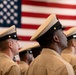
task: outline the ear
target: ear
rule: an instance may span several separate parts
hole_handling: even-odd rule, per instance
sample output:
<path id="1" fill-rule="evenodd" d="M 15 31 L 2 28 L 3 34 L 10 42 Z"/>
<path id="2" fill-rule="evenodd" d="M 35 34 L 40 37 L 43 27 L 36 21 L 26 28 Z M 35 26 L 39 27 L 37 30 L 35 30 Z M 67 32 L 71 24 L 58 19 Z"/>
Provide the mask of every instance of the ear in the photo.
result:
<path id="1" fill-rule="evenodd" d="M 8 45 L 11 50 L 12 48 L 12 41 L 8 41 Z"/>
<path id="2" fill-rule="evenodd" d="M 53 38 L 55 42 L 59 42 L 59 39 L 57 35 L 54 35 Z"/>

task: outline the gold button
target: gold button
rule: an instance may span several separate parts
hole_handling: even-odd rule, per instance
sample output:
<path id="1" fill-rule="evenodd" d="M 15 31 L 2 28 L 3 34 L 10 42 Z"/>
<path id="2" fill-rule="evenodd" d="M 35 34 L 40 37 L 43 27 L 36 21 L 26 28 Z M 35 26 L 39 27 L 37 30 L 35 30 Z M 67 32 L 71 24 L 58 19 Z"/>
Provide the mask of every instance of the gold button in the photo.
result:
<path id="1" fill-rule="evenodd" d="M 11 37 L 9 34 L 9 39 Z"/>
<path id="2" fill-rule="evenodd" d="M 56 27 L 54 27 L 54 30 L 56 30 Z"/>

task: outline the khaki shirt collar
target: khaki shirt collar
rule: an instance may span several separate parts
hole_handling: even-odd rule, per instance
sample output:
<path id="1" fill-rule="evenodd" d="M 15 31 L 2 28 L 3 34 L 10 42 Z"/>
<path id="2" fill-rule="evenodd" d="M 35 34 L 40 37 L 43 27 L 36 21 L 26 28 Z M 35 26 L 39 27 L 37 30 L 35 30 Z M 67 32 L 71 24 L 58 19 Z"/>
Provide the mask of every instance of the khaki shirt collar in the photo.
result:
<path id="1" fill-rule="evenodd" d="M 29 65 L 27 63 L 23 61 L 19 61 L 19 64 L 26 64 Z"/>
<path id="2" fill-rule="evenodd" d="M 0 52 L 0 57 L 2 57 L 7 58 L 12 60 L 9 56 L 5 54 Z"/>
<path id="3" fill-rule="evenodd" d="M 71 53 L 72 55 L 72 52 L 70 50 L 66 49 L 65 49 L 61 52 L 64 53 Z"/>
<path id="4" fill-rule="evenodd" d="M 44 54 L 42 53 L 47 54 L 48 54 L 57 56 L 61 58 L 61 57 L 57 52 L 52 49 L 47 48 L 43 48 L 41 53 Z"/>
<path id="5" fill-rule="evenodd" d="M 23 64 L 27 66 L 28 67 L 29 66 L 26 62 L 22 61 L 19 61 L 19 64 Z"/>

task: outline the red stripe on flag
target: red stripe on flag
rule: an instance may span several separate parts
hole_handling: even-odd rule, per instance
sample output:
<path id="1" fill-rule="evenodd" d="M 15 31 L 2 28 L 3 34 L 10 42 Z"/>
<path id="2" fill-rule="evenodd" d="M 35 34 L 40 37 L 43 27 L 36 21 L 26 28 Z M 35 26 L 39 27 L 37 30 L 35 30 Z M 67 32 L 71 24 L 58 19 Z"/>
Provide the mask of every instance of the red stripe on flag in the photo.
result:
<path id="1" fill-rule="evenodd" d="M 68 15 L 70 16 L 66 15 L 57 15 L 58 18 L 61 19 L 73 20 L 76 20 L 76 16 L 72 16 Z"/>
<path id="2" fill-rule="evenodd" d="M 30 41 L 31 36 L 22 36 L 18 35 L 18 36 L 21 40 L 22 41 Z"/>
<path id="3" fill-rule="evenodd" d="M 39 25 L 27 24 L 23 24 L 22 23 L 21 28 L 32 29 L 36 29 L 40 26 Z"/>
<path id="4" fill-rule="evenodd" d="M 69 26 L 64 28 L 66 29 L 64 30 L 67 30 L 73 27 L 76 27 L 74 26 Z"/>
<path id="5" fill-rule="evenodd" d="M 27 17 L 25 16 L 30 17 L 42 18 L 46 18 L 51 14 L 44 14 L 38 13 L 26 12 L 22 12 L 22 16 L 23 16 Z M 70 16 L 66 15 L 58 15 L 56 16 L 60 19 L 65 19 L 72 20 L 76 20 L 76 16 L 74 16 L 76 15 L 72 16 L 68 15 Z"/>
<path id="6" fill-rule="evenodd" d="M 44 14 L 38 13 L 26 12 L 22 12 L 22 16 L 33 17 L 42 18 L 46 18 L 51 14 Z"/>
<path id="7" fill-rule="evenodd" d="M 28 24 L 22 24 L 22 28 L 25 29 L 36 29 L 41 25 L 36 25 Z M 75 27 L 73 26 L 66 25 L 63 27 L 67 28 L 68 26 L 68 28 Z"/>
<path id="8" fill-rule="evenodd" d="M 30 1 L 22 0 L 22 4 L 27 5 L 39 6 L 52 7 L 60 8 L 64 8 L 67 9 L 65 8 L 72 9 L 76 9 L 76 5 L 68 4 L 62 4 L 58 3 L 46 2 L 33 1 Z"/>

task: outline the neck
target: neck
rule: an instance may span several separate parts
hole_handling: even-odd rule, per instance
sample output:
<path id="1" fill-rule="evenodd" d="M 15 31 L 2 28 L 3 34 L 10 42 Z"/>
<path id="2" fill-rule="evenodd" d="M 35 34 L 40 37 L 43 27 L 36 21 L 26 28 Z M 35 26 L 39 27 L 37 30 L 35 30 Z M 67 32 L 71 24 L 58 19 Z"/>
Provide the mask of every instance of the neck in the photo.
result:
<path id="1" fill-rule="evenodd" d="M 62 48 L 61 48 L 57 45 L 55 43 L 51 45 L 50 46 L 49 48 L 54 50 L 55 51 L 60 55 L 62 51 Z"/>
<path id="2" fill-rule="evenodd" d="M 10 51 L 12 50 L 6 49 L 8 50 L 0 51 L 3 53 L 7 55 L 8 55 L 12 60 L 14 56 L 12 52 Z"/>

